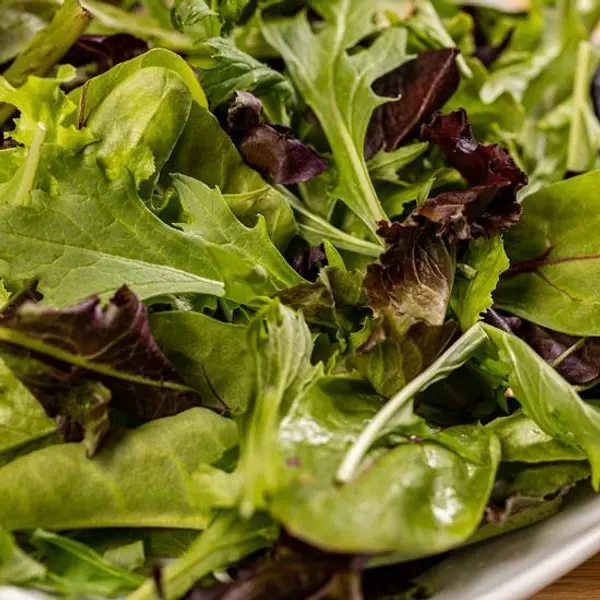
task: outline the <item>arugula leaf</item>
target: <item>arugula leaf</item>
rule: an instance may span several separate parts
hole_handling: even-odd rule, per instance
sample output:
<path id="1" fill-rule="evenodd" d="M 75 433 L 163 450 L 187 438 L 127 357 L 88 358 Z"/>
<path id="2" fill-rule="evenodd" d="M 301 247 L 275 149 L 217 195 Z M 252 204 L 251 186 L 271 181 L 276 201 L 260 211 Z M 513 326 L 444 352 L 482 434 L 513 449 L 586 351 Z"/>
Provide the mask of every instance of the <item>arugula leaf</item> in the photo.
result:
<path id="1" fill-rule="evenodd" d="M 600 247 L 595 236 L 587 233 L 594 230 L 598 215 L 594 191 L 600 183 L 600 170 L 547 186 L 525 199 L 523 220 L 505 235 L 505 245 L 512 266 L 501 279 L 495 298 L 496 304 L 501 308 L 535 323 L 553 330 L 574 335 L 599 335 L 598 305 L 600 301 L 597 288 L 594 284 L 596 273 L 600 266 Z"/>
<path id="2" fill-rule="evenodd" d="M 173 4 L 170 11 L 171 23 L 175 29 L 181 32 L 200 39 L 214 35 L 220 34 L 221 25 L 218 13 L 203 0 L 176 0 Z"/>
<path id="3" fill-rule="evenodd" d="M 208 58 L 198 62 L 199 72 L 199 78 L 213 108 L 231 100 L 236 91 L 247 91 L 259 96 L 270 94 L 280 95 L 287 100 L 293 99 L 295 95 L 293 87 L 284 75 L 239 49 L 230 39 L 216 37 L 203 40 L 197 44 L 198 50 L 208 54 Z"/>
<path id="4" fill-rule="evenodd" d="M 164 600 L 176 600 L 188 591 L 195 582 L 215 571 L 228 568 L 247 556 L 263 548 L 271 545 L 278 533 L 278 526 L 265 514 L 259 514 L 247 520 L 240 518 L 236 511 L 219 511 L 212 521 L 177 561 L 165 567 L 161 574 Z M 155 582 L 150 580 L 128 597 L 128 600 L 153 600 L 155 596 Z"/>
<path id="5" fill-rule="evenodd" d="M 281 488 L 269 505 L 269 510 L 291 534 L 322 549 L 346 553 L 396 551 L 403 561 L 443 551 L 466 540 L 477 527 L 491 489 L 500 455 L 498 441 L 478 426 L 452 428 L 419 442 L 400 445 L 380 455 L 362 471 L 360 478 L 340 486 L 334 482 L 334 472 L 340 458 L 374 415 L 380 404 L 378 397 L 353 378 L 327 377 L 316 381 L 294 405 L 282 423 L 280 440 L 287 463 L 284 469 L 290 482 Z M 435 495 L 437 489 L 452 490 L 448 495 Z"/>
<path id="6" fill-rule="evenodd" d="M 511 388 L 526 414 L 546 433 L 560 442 L 585 453 L 592 469 L 592 484 L 596 490 L 600 484 L 600 447 L 598 431 L 600 431 L 600 410 L 582 400 L 570 385 L 549 365 L 524 342 L 515 336 L 484 324 L 485 333 L 496 347 L 501 359 L 510 369 L 509 379 Z"/>
<path id="7" fill-rule="evenodd" d="M 464 331 L 481 319 L 482 313 L 492 306 L 493 302 L 492 295 L 498 284 L 501 274 L 509 268 L 509 262 L 501 237 L 486 238 L 472 240 L 466 253 L 461 259 L 461 264 L 475 270 L 474 274 L 469 274 L 459 272 L 455 279 L 450 302 L 452 309 Z"/>
<path id="8" fill-rule="evenodd" d="M 327 137 L 339 175 L 336 194 L 365 224 L 374 235 L 378 222 L 386 218 L 371 181 L 363 154 L 366 133 L 373 109 L 387 101 L 375 94 L 371 88 L 372 81 L 411 58 L 405 53 L 406 33 L 400 28 L 390 28 L 380 35 L 369 48 L 349 55 L 348 50 L 375 31 L 374 18 L 384 3 L 372 2 L 367 5 L 361 0 L 313 0 L 310 5 L 324 17 L 323 26 L 317 35 L 313 32 L 304 12 L 292 19 L 272 21 L 266 19 L 262 24 L 262 31 L 268 43 L 280 52 L 294 82 L 307 103 L 315 113 Z"/>
<path id="9" fill-rule="evenodd" d="M 269 239 L 264 219 L 259 216 L 257 224 L 252 228 L 248 228 L 237 220 L 226 204 L 218 188 L 212 190 L 201 182 L 183 175 L 175 175 L 172 180 L 183 208 L 185 221 L 179 225 L 190 240 L 198 240 L 200 245 L 205 245 L 210 253 L 214 267 L 229 284 L 227 295 L 235 300 L 250 303 L 257 297 L 263 295 L 270 295 L 282 289 L 301 282 L 301 278 L 288 264 Z"/>
<path id="10" fill-rule="evenodd" d="M 200 464 L 213 464 L 238 443 L 234 423 L 206 409 L 194 408 L 179 415 L 150 422 L 134 430 L 114 432 L 94 459 L 87 458 L 83 447 L 78 444 L 63 444 L 41 449 L 16 459 L 0 469 L 0 491 L 3 501 L 0 506 L 0 523 L 8 530 L 41 528 L 57 531 L 69 529 L 115 527 L 165 527 L 204 529 L 211 520 L 210 514 L 202 510 L 201 491 L 192 496 L 188 493 L 193 485 L 191 474 Z M 35 473 L 45 473 L 41 479 Z"/>

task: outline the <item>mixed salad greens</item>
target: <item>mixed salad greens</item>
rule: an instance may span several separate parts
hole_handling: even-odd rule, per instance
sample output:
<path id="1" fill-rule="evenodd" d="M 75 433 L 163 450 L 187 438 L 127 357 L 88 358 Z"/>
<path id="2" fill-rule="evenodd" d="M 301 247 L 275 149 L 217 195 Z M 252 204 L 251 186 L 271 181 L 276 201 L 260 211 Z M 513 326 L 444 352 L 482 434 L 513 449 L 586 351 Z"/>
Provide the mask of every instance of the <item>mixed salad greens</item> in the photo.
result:
<path id="1" fill-rule="evenodd" d="M 443 0 L 62 0 L 0 0 L 0 584 L 34 589 L 34 597 L 226 600 L 324 599 L 413 600 L 431 594 L 426 571 L 448 551 L 550 517 L 576 483 L 600 487 L 600 168 L 600 54 L 593 42 L 600 6 L 597 0 L 531 0 L 531 4 L 458 4 Z"/>

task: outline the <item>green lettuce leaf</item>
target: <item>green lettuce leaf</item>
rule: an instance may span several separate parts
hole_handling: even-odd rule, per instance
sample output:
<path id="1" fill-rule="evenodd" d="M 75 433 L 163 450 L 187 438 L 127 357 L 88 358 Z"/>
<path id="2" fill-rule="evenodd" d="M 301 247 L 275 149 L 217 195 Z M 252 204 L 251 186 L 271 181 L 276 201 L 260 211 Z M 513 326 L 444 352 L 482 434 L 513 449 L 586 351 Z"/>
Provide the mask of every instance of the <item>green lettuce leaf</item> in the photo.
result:
<path id="1" fill-rule="evenodd" d="M 192 472 L 202 464 L 213 464 L 238 443 L 235 424 L 207 409 L 195 408 L 178 415 L 150 422 L 130 431 L 123 430 L 112 433 L 101 451 L 92 459 L 87 458 L 83 446 L 79 444 L 56 445 L 27 454 L 0 468 L 0 493 L 3 501 L 0 505 L 0 525 L 8 530 L 42 528 L 55 531 L 112 527 L 162 527 L 204 529 L 212 519 L 210 513 L 202 509 L 202 492 L 188 493 L 193 489 Z"/>

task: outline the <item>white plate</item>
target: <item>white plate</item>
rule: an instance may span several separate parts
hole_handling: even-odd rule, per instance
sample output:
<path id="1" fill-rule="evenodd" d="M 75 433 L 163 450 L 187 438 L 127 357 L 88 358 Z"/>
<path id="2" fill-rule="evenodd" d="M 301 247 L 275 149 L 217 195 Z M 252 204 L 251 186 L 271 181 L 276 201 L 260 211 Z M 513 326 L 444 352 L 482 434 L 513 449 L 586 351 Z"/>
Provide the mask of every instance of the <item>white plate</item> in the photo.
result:
<path id="1" fill-rule="evenodd" d="M 438 591 L 431 600 L 525 600 L 600 551 L 600 494 L 596 494 L 586 485 L 569 493 L 560 512 L 544 521 L 502 537 L 483 542 L 452 553 L 446 560 L 430 570 L 427 580 Z"/>

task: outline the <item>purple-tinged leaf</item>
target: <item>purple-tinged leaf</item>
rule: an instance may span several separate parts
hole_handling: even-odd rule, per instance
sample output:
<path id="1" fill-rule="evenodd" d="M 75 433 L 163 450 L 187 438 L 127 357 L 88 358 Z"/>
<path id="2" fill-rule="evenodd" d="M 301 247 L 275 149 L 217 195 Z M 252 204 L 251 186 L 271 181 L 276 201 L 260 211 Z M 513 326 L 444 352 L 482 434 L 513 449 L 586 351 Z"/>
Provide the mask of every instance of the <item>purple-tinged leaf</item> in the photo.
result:
<path id="1" fill-rule="evenodd" d="M 478 45 L 474 53 L 474 56 L 481 61 L 486 68 L 489 68 L 506 50 L 510 44 L 514 33 L 514 29 L 510 29 L 505 35 L 503 39 L 496 45 L 487 43 L 484 45 Z"/>
<path id="2" fill-rule="evenodd" d="M 424 227 L 430 224 L 435 225 L 438 235 L 460 240 L 496 235 L 519 221 L 522 209 L 516 198 L 517 191 L 527 183 L 527 177 L 516 165 L 507 151 L 496 144 L 484 145 L 475 140 L 465 111 L 461 109 L 445 115 L 437 114 L 429 124 L 421 126 L 421 137 L 441 147 L 449 164 L 458 170 L 471 187 L 465 190 L 445 192 L 428 200 L 415 210 L 403 224 L 408 227 Z"/>
<path id="3" fill-rule="evenodd" d="M 389 152 L 395 149 L 411 135 L 417 133 L 419 125 L 427 120 L 448 101 L 458 88 L 460 77 L 456 63 L 457 49 L 448 48 L 423 52 L 415 59 L 403 65 L 375 81 L 373 88 L 377 95 L 400 98 L 377 107 L 373 113 L 369 126 L 365 142 L 365 158 L 369 158 L 382 148 Z"/>
<path id="4" fill-rule="evenodd" d="M 262 119 L 262 103 L 249 92 L 237 92 L 235 98 L 228 109 L 227 120 L 228 131 L 246 162 L 275 183 L 286 184 L 302 183 L 318 175 L 327 169 L 328 164 L 318 153 L 295 137 L 291 129 L 281 126 L 263 124 Z"/>
<path id="5" fill-rule="evenodd" d="M 176 414 L 199 404 L 197 396 L 182 385 L 174 368 L 156 344 L 149 327 L 147 309 L 125 285 L 115 295 L 104 308 L 98 297 L 93 296 L 71 307 L 60 309 L 47 308 L 32 301 L 33 289 L 8 305 L 0 316 L 0 329 L 5 329 L 4 344 L 0 347 L 3 357 L 38 399 L 50 417 L 59 417 L 59 424 L 70 440 L 86 439 L 89 453 L 94 451 L 108 427 L 108 403 L 142 420 L 149 420 Z"/>

